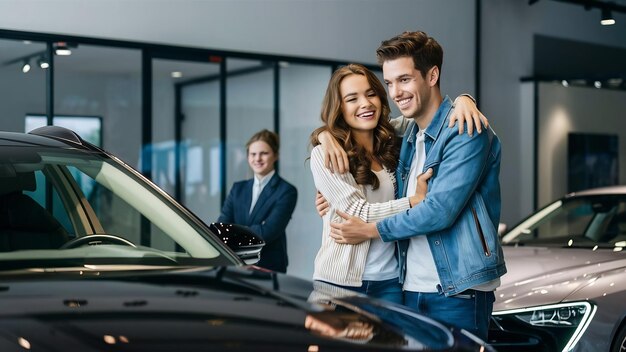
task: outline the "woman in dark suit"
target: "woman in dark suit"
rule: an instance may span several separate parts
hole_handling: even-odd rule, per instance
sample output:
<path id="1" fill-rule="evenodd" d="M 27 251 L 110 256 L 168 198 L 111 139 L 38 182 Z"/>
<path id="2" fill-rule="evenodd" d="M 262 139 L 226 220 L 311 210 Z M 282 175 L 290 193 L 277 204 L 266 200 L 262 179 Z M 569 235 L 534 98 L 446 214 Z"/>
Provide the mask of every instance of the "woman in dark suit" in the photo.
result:
<path id="1" fill-rule="evenodd" d="M 267 130 L 263 130 L 253 135 L 246 145 L 249 165 L 254 173 L 254 178 L 234 183 L 221 211 L 218 222 L 234 223 L 247 226 L 262 238 L 266 243 L 261 252 L 260 260 L 257 265 L 274 271 L 285 272 L 288 264 L 286 236 L 285 230 L 294 210 L 297 199 L 297 191 L 295 187 L 280 177 L 276 172 L 274 167 L 279 155 L 279 139 L 276 133 Z"/>

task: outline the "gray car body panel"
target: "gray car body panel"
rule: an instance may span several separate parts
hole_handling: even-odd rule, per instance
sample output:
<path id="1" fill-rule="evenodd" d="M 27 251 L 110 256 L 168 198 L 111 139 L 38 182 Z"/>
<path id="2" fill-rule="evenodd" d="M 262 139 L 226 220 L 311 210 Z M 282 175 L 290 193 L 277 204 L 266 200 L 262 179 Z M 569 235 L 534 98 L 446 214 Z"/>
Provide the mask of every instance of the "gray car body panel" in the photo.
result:
<path id="1" fill-rule="evenodd" d="M 501 278 L 501 285 L 496 292 L 496 301 L 494 305 L 494 312 L 513 309 L 576 301 L 589 301 L 597 305 L 598 309 L 588 328 L 573 351 L 608 351 L 619 327 L 626 323 L 626 254 L 624 250 L 557 247 L 540 247 L 526 244 L 522 246 L 504 245 L 503 249 L 508 273 Z M 588 190 L 569 194 L 562 199 L 602 195 L 626 194 L 626 185 Z"/>

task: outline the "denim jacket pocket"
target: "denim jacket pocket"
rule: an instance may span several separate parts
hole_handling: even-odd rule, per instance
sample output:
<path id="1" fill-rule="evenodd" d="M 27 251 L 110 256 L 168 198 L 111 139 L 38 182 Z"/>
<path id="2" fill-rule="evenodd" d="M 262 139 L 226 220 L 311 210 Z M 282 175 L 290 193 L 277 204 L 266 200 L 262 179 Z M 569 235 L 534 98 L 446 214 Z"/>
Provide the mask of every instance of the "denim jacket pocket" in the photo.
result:
<path id="1" fill-rule="evenodd" d="M 497 232 L 488 214 L 483 198 L 480 193 L 476 193 L 472 198 L 469 205 L 472 221 L 475 231 L 474 235 L 476 240 L 480 245 L 484 254 L 485 259 L 498 261 L 498 254 L 497 250 L 498 242 Z"/>
<path id="2" fill-rule="evenodd" d="M 484 253 L 487 257 L 491 256 L 491 252 L 488 245 L 484 234 L 476 211 L 474 207 L 471 207 L 471 210 L 473 218 L 476 228 L 477 235 L 479 239 L 483 249 Z"/>

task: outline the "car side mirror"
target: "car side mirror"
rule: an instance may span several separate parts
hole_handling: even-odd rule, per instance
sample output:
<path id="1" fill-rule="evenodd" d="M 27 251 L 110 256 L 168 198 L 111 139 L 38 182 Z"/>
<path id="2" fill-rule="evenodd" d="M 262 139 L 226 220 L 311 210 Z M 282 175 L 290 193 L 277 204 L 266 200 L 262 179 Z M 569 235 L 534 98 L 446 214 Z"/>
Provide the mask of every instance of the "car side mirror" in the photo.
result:
<path id="1" fill-rule="evenodd" d="M 501 238 L 502 238 L 504 234 L 508 231 L 508 227 L 507 224 L 503 223 L 499 223 L 498 228 L 498 237 Z"/>
<path id="2" fill-rule="evenodd" d="M 261 250 L 265 243 L 262 238 L 248 228 L 240 225 L 227 223 L 211 223 L 209 227 L 234 253 L 248 265 L 256 264 L 260 259 Z"/>

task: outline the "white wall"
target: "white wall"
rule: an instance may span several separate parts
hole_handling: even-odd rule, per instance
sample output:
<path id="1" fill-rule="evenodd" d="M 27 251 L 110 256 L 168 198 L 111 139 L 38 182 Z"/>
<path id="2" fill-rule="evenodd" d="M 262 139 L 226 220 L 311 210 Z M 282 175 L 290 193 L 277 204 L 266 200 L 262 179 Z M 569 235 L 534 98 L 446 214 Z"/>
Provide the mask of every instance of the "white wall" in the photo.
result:
<path id="1" fill-rule="evenodd" d="M 620 47 L 626 47 L 626 14 L 615 14 L 618 23 L 613 26 L 600 26 L 600 10 L 585 11 L 582 6 L 553 1 L 540 1 L 530 7 L 526 1 L 482 0 L 481 101 L 481 109 L 490 120 L 503 145 L 501 172 L 502 198 L 503 204 L 501 220 L 512 225 L 533 210 L 532 200 L 523 193 L 532 188 L 533 177 L 528 177 L 527 163 L 523 162 L 533 150 L 528 148 L 533 143 L 531 114 L 523 113 L 530 107 L 522 105 L 522 98 L 525 94 L 520 78 L 532 76 L 533 70 L 533 34 L 539 34 L 573 40 Z"/>
<path id="2" fill-rule="evenodd" d="M 0 0 L 0 29 L 7 29 L 159 43 L 260 53 L 302 56 L 306 57 L 375 63 L 375 50 L 381 41 L 405 30 L 421 29 L 433 36 L 442 44 L 446 52 L 443 74 L 443 90 L 454 96 L 461 92 L 472 92 L 474 85 L 474 2 L 462 0 L 176 0 Z"/>
<path id="3" fill-rule="evenodd" d="M 572 87 L 566 88 L 559 84 L 553 83 L 544 83 L 539 85 L 540 98 L 539 105 L 539 158 L 538 162 L 539 174 L 538 201 L 539 205 L 544 205 L 554 199 L 562 196 L 567 192 L 568 148 L 568 133 L 575 132 L 613 134 L 618 136 L 618 163 L 620 167 L 619 180 L 620 184 L 626 183 L 626 130 L 624 126 L 624 121 L 626 105 L 626 92 L 613 90 L 601 90 L 594 88 Z"/>

